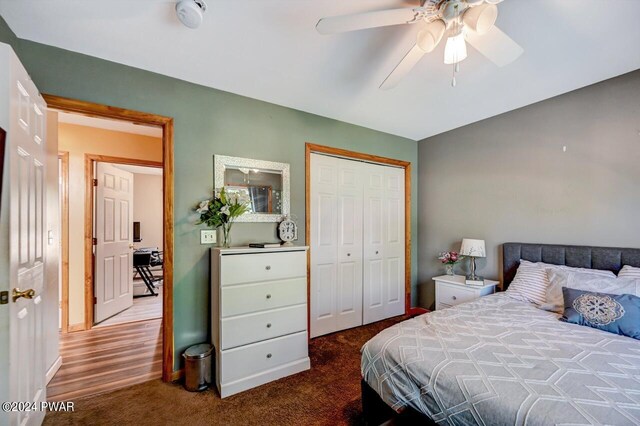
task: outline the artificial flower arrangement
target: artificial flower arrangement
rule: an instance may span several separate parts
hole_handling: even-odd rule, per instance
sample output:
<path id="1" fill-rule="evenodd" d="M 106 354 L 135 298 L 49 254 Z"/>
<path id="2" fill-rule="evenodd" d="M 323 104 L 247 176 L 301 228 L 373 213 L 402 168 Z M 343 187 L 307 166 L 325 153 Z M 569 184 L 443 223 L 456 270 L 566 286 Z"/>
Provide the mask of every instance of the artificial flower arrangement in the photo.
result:
<path id="1" fill-rule="evenodd" d="M 196 209 L 196 212 L 201 216 L 196 224 L 205 224 L 210 227 L 216 229 L 221 227 L 223 231 L 223 246 L 228 248 L 232 244 L 229 236 L 231 228 L 236 218 L 248 211 L 250 203 L 249 195 L 242 192 L 235 192 L 228 194 L 224 188 L 214 191 L 212 198 L 202 201 Z"/>
<path id="2" fill-rule="evenodd" d="M 438 259 L 441 263 L 445 264 L 446 270 L 447 275 L 453 275 L 453 266 L 461 260 L 463 259 L 463 256 L 459 255 L 459 253 L 454 251 L 444 252 L 439 253 Z"/>

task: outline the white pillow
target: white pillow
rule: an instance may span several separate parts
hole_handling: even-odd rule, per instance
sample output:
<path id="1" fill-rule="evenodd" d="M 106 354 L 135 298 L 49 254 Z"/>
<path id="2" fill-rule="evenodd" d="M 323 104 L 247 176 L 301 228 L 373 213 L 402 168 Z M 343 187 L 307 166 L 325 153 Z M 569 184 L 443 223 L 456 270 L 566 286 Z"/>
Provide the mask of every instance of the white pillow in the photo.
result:
<path id="1" fill-rule="evenodd" d="M 618 276 L 620 278 L 636 278 L 640 279 L 640 268 L 634 267 L 627 265 L 626 265 L 619 271 Z"/>
<path id="2" fill-rule="evenodd" d="M 541 262 L 537 262 L 536 264 L 543 267 L 547 269 L 548 273 L 552 269 L 556 270 L 560 270 L 572 272 L 577 272 L 585 274 L 602 276 L 615 278 L 617 276 L 611 271 L 607 270 L 603 270 L 583 268 L 571 267 L 563 265 L 559 265 L 549 264 Z"/>
<path id="3" fill-rule="evenodd" d="M 524 301 L 540 305 L 546 303 L 546 296 L 547 288 L 549 284 L 545 268 L 537 264 L 523 260 L 521 260 L 515 277 L 505 292 L 506 295 L 516 300 Z"/>
<path id="4" fill-rule="evenodd" d="M 640 296 L 640 279 L 608 277 L 595 274 L 588 274 L 552 268 L 548 270 L 549 287 L 547 287 L 546 302 L 538 307 L 542 309 L 562 314 L 564 310 L 564 301 L 562 287 L 575 289 L 592 292 L 596 292 L 619 295 L 622 294 L 628 294 Z"/>

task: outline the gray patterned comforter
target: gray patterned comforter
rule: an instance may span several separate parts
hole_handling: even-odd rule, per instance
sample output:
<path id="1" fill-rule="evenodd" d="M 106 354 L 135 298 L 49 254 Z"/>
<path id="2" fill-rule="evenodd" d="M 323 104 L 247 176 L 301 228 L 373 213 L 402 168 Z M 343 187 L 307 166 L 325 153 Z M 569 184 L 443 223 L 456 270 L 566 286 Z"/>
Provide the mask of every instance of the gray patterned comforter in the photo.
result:
<path id="1" fill-rule="evenodd" d="M 364 379 L 389 406 L 399 411 L 409 406 L 427 415 L 439 424 L 470 425 L 594 425 L 598 424 L 627 425 L 640 424 L 640 341 L 582 326 L 560 322 L 556 314 L 540 310 L 529 304 L 512 300 L 503 294 L 495 294 L 470 303 L 431 313 L 400 323 L 381 332 L 363 346 L 361 371 Z"/>

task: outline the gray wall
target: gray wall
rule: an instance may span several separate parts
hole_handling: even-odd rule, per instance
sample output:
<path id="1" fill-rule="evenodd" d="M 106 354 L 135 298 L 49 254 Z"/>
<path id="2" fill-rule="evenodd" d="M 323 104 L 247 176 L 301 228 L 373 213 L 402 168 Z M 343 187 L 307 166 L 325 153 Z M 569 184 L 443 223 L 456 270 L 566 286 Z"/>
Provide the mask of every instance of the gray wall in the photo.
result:
<path id="1" fill-rule="evenodd" d="M 444 268 L 435 259 L 439 250 L 458 249 L 463 237 L 486 239 L 488 258 L 480 263 L 480 272 L 488 278 L 499 278 L 501 261 L 499 252 L 501 244 L 507 241 L 635 247 L 640 246 L 640 70 L 616 78 L 424 140 L 419 143 L 419 299 L 422 306 L 430 306 L 434 301 L 432 277 L 441 274 Z"/>
<path id="2" fill-rule="evenodd" d="M 209 340 L 209 247 L 200 245 L 199 233 L 200 227 L 194 226 L 193 206 L 210 194 L 213 187 L 213 154 L 219 154 L 291 163 L 291 210 L 299 226 L 299 235 L 304 237 L 305 197 L 305 141 L 409 161 L 415 164 L 417 160 L 417 143 L 411 140 L 221 91 L 96 58 L 16 38 L 4 21 L 0 18 L 0 42 L 11 44 L 40 90 L 45 93 L 173 117 L 175 125 L 175 211 L 174 322 L 175 369 L 179 367 L 181 353 L 188 345 Z M 275 224 L 238 223 L 232 229 L 233 244 L 276 239 Z M 412 248 L 412 284 L 417 283 L 417 245 Z M 412 238 L 417 240 L 417 205 L 414 201 L 412 212 Z M 413 200 L 417 200 L 417 184 L 412 186 Z M 413 167 L 412 181 L 417 181 L 417 167 Z"/>

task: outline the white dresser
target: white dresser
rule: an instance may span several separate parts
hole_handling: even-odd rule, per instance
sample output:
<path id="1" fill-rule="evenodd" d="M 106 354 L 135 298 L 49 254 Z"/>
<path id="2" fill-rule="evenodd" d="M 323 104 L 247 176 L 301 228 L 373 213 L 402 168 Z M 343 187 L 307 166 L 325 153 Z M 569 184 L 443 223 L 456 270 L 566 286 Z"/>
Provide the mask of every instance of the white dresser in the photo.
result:
<path id="1" fill-rule="evenodd" d="M 215 248 L 211 250 L 212 278 L 212 342 L 215 348 L 216 382 L 222 398 L 310 368 L 308 353 L 307 312 L 307 247 L 284 247 L 269 249 L 238 248 Z"/>

